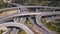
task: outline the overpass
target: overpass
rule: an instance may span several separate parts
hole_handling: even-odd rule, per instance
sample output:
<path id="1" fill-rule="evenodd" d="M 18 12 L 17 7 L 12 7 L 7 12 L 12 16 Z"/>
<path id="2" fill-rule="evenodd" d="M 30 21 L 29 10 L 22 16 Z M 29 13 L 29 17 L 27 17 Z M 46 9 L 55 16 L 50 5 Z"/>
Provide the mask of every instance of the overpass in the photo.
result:
<path id="1" fill-rule="evenodd" d="M 27 13 L 17 13 L 5 16 L 1 17 L 0 16 L 0 21 L 13 17 L 20 16 L 31 15 L 40 15 L 40 17 L 47 15 L 51 15 L 60 14 L 60 12 L 29 12 Z"/>
<path id="2" fill-rule="evenodd" d="M 16 16 L 24 16 L 24 15 L 37 15 L 36 17 L 36 20 L 37 22 L 35 24 L 38 26 L 43 30 L 43 32 L 45 31 L 45 33 L 44 34 L 47 34 L 48 31 L 49 34 L 51 34 L 51 33 L 49 33 L 50 31 L 42 24 L 41 21 L 38 19 L 41 18 L 41 17 L 46 15 L 60 14 L 60 12 L 41 12 L 41 13 L 37 13 L 37 12 L 34 13 L 34 12 L 33 13 L 32 12 L 31 13 L 30 12 L 29 13 L 20 13 L 15 15 L 15 14 L 11 16 L 10 15 L 3 18 L 1 21 L 5 20 L 5 19 L 11 18 L 11 17 L 16 17 Z M 21 19 L 22 21 L 21 22 L 23 22 L 24 18 Z M 38 16 L 38 15 L 40 15 Z M 37 16 L 38 16 L 38 17 Z M 40 17 L 39 17 L 40 16 Z M 47 30 L 47 31 L 46 30 Z"/>
<path id="3" fill-rule="evenodd" d="M 49 9 L 55 11 L 53 10 L 60 9 L 60 7 L 54 7 L 42 6 L 17 6 L 19 7 L 14 7 L 8 8 L 0 9 L 0 11 L 8 10 L 15 9 L 19 9 L 24 8 L 29 9 L 30 8 L 34 8 L 38 9 L 38 8 L 42 9 L 43 7 L 44 10 L 48 10 Z"/>
<path id="4" fill-rule="evenodd" d="M 23 29 L 27 34 L 34 34 L 33 31 L 32 31 L 26 26 L 21 23 L 17 23 L 9 22 L 10 23 L 6 23 L 0 24 L 0 27 L 6 26 L 4 27 L 13 26 Z"/>
<path id="5" fill-rule="evenodd" d="M 5 21 L 5 19 L 12 18 L 12 17 L 16 17 L 16 16 L 25 16 L 25 15 L 39 15 L 39 16 L 36 16 L 36 20 L 37 22 L 34 24 L 38 26 L 42 29 L 43 32 L 45 32 L 44 34 L 51 34 L 51 33 L 49 33 L 49 31 L 47 30 L 47 28 L 44 27 L 44 25 L 41 22 L 40 23 L 38 18 L 41 18 L 41 17 L 46 15 L 60 14 L 60 12 L 27 12 L 27 13 L 16 13 L 9 15 L 0 18 L 1 20 L 0 21 Z M 5 11 L 5 10 L 12 10 L 12 9 L 22 9 L 22 8 L 26 8 L 27 10 L 28 8 L 36 8 L 37 9 L 37 8 L 44 8 L 44 9 L 54 9 L 55 10 L 55 9 L 60 9 L 59 7 L 47 7 L 47 6 L 19 6 L 19 7 L 12 7 L 12 8 L 0 9 L 0 11 Z M 7 23 L 4 24 L 4 25 L 6 24 L 7 26 L 12 26 L 12 22 L 11 25 L 7 25 Z M 21 19 L 22 21 L 21 22 L 23 21 L 23 18 Z M 15 30 L 12 33 L 14 32 Z M 10 24 L 10 23 L 9 23 Z M 14 26 L 15 26 L 15 25 Z"/>

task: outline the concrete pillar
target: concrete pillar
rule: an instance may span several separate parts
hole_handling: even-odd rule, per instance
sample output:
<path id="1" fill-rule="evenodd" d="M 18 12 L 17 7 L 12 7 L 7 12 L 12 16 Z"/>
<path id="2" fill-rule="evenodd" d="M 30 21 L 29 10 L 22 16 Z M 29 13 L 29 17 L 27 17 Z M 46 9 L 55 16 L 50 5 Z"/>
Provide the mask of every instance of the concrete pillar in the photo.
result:
<path id="1" fill-rule="evenodd" d="M 12 20 L 14 20 L 14 22 L 18 22 L 19 20 L 20 19 L 16 17 Z"/>
<path id="2" fill-rule="evenodd" d="M 19 7 L 17 10 L 17 13 L 20 13 L 21 11 L 21 9 Z"/>
<path id="3" fill-rule="evenodd" d="M 36 12 L 39 12 L 37 8 L 36 7 Z"/>
<path id="4" fill-rule="evenodd" d="M 44 11 L 48 10 L 46 9 L 46 7 Z"/>
<path id="5" fill-rule="evenodd" d="M 26 18 L 25 16 L 24 18 L 20 18 L 20 23 L 23 23 L 24 25 Z"/>
<path id="6" fill-rule="evenodd" d="M 31 21 L 30 22 L 34 24 L 34 20 L 30 17 L 27 18 Z"/>

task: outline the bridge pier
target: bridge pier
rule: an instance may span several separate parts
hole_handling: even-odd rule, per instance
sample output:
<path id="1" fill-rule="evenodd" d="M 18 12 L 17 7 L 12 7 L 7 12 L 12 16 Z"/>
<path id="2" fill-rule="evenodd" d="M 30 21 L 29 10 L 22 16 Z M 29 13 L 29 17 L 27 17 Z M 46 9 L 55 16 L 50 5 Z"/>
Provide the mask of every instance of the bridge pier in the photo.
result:
<path id="1" fill-rule="evenodd" d="M 22 18 L 20 18 L 20 23 L 24 24 L 26 19 L 26 17 Z"/>
<path id="2" fill-rule="evenodd" d="M 36 7 L 36 12 L 38 12 L 39 11 Z"/>
<path id="3" fill-rule="evenodd" d="M 14 22 L 18 22 L 19 18 L 16 17 L 12 20 L 14 20 Z"/>

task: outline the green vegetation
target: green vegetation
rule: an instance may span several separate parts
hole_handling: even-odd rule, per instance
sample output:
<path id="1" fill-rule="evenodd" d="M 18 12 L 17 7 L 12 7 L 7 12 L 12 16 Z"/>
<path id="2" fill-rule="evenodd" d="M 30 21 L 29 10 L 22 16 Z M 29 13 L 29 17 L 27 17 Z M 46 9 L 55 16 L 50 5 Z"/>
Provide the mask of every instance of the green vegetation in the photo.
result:
<path id="1" fill-rule="evenodd" d="M 56 6 L 60 7 L 60 1 L 56 0 L 14 0 L 16 4 L 17 3 L 25 5 L 35 5 L 46 6 L 55 6 L 56 8 Z"/>
<path id="2" fill-rule="evenodd" d="M 5 1 L 9 1 L 11 0 L 7 0 Z"/>
<path id="3" fill-rule="evenodd" d="M 28 19 L 27 21 L 26 19 L 25 24 L 29 24 L 33 26 L 33 25 Z"/>
<path id="4" fill-rule="evenodd" d="M 58 33 L 56 34 L 60 34 L 60 28 L 59 29 L 60 26 L 60 20 L 58 20 L 58 23 L 52 21 L 46 22 L 46 20 L 45 19 L 41 19 L 41 22 L 48 28 L 53 31 L 56 31 Z M 51 25 L 53 24 L 57 26 L 55 26 Z M 59 26 L 59 27 L 55 27 L 58 26 Z"/>
<path id="5" fill-rule="evenodd" d="M 31 20 L 26 20 L 25 22 L 25 26 L 26 24 L 34 33 L 35 34 L 43 34 L 40 30 L 35 27 L 37 26 L 33 26 L 35 25 L 29 21 Z"/>
<path id="6" fill-rule="evenodd" d="M 9 7 L 11 6 L 7 3 L 3 3 L 5 2 L 2 0 L 0 0 L 0 9 Z"/>
<path id="7" fill-rule="evenodd" d="M 15 3 L 25 5 L 34 5 L 38 6 L 36 5 L 43 6 L 55 6 L 56 8 L 56 6 L 60 7 L 60 1 L 56 0 L 13 0 Z M 9 3 L 4 3 L 4 1 L 2 0 L 0 0 L 0 9 L 10 7 Z M 8 1 L 10 0 L 6 0 Z"/>
<path id="8" fill-rule="evenodd" d="M 21 30 L 17 33 L 20 34 L 27 34 L 23 29 L 19 29 Z M 31 26 L 31 24 L 28 19 L 27 21 L 26 19 L 25 24 L 30 24 Z"/>
<path id="9" fill-rule="evenodd" d="M 48 6 L 51 6 L 60 7 L 60 1 L 58 0 L 49 0 L 52 2 L 48 4 L 50 5 Z"/>
<path id="10" fill-rule="evenodd" d="M 26 20 L 24 24 L 32 26 L 34 25 L 28 20 Z M 17 33 L 20 34 L 27 34 L 23 29 L 19 29 L 21 30 Z"/>
<path id="11" fill-rule="evenodd" d="M 1 34 L 6 31 L 4 30 L 0 30 L 0 34 Z"/>
<path id="12" fill-rule="evenodd" d="M 26 5 L 42 5 L 48 3 L 48 1 L 44 0 L 14 0 L 15 3 L 18 3 Z"/>
<path id="13" fill-rule="evenodd" d="M 13 0 L 15 3 L 25 5 L 34 5 L 38 6 L 36 5 L 43 6 L 55 6 L 56 8 L 56 6 L 60 7 L 60 1 L 56 0 L 57 1 L 53 0 Z M 10 7 L 9 3 L 4 3 L 4 1 L 2 0 L 0 0 L 0 9 Z M 6 0 L 8 1 L 10 0 Z"/>
<path id="14" fill-rule="evenodd" d="M 10 7 L 8 3 L 3 3 L 5 4 L 0 4 L 0 9 L 5 8 L 6 8 Z"/>
<path id="15" fill-rule="evenodd" d="M 51 24 L 53 23 L 50 21 L 47 23 L 45 19 L 42 19 L 41 22 L 50 29 L 53 30 L 55 30 L 55 26 L 54 28 Z"/>
<path id="16" fill-rule="evenodd" d="M 23 29 L 19 29 L 21 30 L 17 33 L 20 34 L 27 34 Z"/>

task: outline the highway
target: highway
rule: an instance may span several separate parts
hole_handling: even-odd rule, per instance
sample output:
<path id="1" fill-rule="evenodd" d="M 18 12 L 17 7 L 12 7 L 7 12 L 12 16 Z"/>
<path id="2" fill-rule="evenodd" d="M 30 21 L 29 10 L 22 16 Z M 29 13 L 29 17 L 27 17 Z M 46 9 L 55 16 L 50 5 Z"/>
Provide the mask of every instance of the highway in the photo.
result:
<path id="1" fill-rule="evenodd" d="M 39 15 L 41 16 L 39 18 L 42 16 L 50 14 L 50 15 L 54 14 L 58 14 L 59 13 L 60 14 L 59 12 L 51 13 L 53 12 L 47 12 L 49 13 L 45 12 L 47 13 L 43 13 L 43 15 L 40 15 L 41 13 L 28 13 L 28 14 L 24 13 L 23 14 L 23 16 L 26 15 L 30 15 L 30 14 L 33 15 Z M 45 34 L 45 33 L 48 34 L 46 33 L 50 34 L 51 33 L 47 33 L 51 31 L 47 31 L 47 28 L 44 26 L 40 26 L 43 25 L 43 24 L 38 21 L 38 20 L 37 18 L 37 23 L 35 24 L 38 24 L 40 28 L 43 32 Z M 8 17 L 4 18 L 6 19 L 1 20 L 2 21 L 9 18 L 12 18 L 10 16 Z M 21 22 L 23 22 L 24 18 L 21 18 Z M 21 13 L 20 15 L 17 16 L 19 16 L 22 15 Z M 11 16 L 14 17 L 14 15 Z M 42 30 L 42 28 L 43 28 L 43 29 Z"/>
<path id="2" fill-rule="evenodd" d="M 42 21 L 38 21 L 40 20 L 33 18 L 35 19 L 29 18 L 30 22 L 34 24 L 42 33 L 43 31 L 43 34 L 54 34 L 50 32 L 52 31 L 48 31 L 50 30 L 45 27 L 47 26 L 45 26 L 41 23 L 40 22 Z M 36 21 L 35 22 L 35 20 L 36 20 Z"/>
<path id="3" fill-rule="evenodd" d="M 18 29 L 14 29 L 11 34 L 17 34 L 19 30 Z M 26 18 L 23 18 L 19 21 L 23 23 Z M 25 10 L 27 9 L 22 8 L 21 9 L 25 11 L 23 12 L 27 12 Z M 24 13 L 22 12 L 18 11 L 18 13 Z M 18 21 L 18 19 L 16 20 L 14 20 L 14 22 Z M 5 32 L 8 34 L 10 32 Z M 16 5 L 16 4 L 15 3 L 15 5 Z M 22 20 L 23 20 L 23 21 L 22 22 Z M 3 22 L 3 21 L 2 20 L 2 22 Z"/>
<path id="4" fill-rule="evenodd" d="M 41 28 L 40 27 L 40 31 L 42 29 L 44 34 L 49 34 L 51 33 L 47 33 L 48 31 L 46 33 L 46 31 Z M 34 21 L 30 18 L 29 19 L 34 25 Z M 21 19 L 23 19 L 22 17 Z M 16 4 L 15 3 L 15 5 L 16 5 Z M 18 6 L 19 6 L 19 5 L 18 4 Z M 35 26 L 36 26 L 36 25 L 35 24 Z"/>
<path id="5" fill-rule="evenodd" d="M 10 34 L 12 32 L 13 28 L 9 28 L 4 32 L 1 34 Z"/>
<path id="6" fill-rule="evenodd" d="M 41 23 L 40 19 L 38 20 L 37 18 L 35 22 L 35 18 L 33 19 L 30 17 L 29 19 L 31 23 L 32 23 L 42 32 L 44 33 L 42 34 L 54 34 L 54 32 L 53 32 L 48 29 L 47 28 L 46 26 Z"/>
<path id="7" fill-rule="evenodd" d="M 12 32 L 9 34 L 17 34 L 18 33 L 20 29 L 16 28 L 13 28 Z M 18 17 L 17 19 L 15 18 L 13 23 L 18 22 Z"/>
<path id="8" fill-rule="evenodd" d="M 13 26 L 23 29 L 27 34 L 34 34 L 33 31 L 32 31 L 26 26 L 24 24 L 18 23 L 8 22 L 10 23 L 6 23 L 0 24 L 0 27 L 6 26 L 4 27 Z"/>
<path id="9" fill-rule="evenodd" d="M 7 15 L 3 17 L 0 17 L 0 21 L 13 17 L 18 16 L 30 15 L 38 15 L 43 16 L 48 15 L 59 14 L 60 14 L 60 12 L 30 12 L 26 13 L 18 13 L 20 14 L 15 13 L 17 14 Z"/>
<path id="10" fill-rule="evenodd" d="M 45 34 L 55 34 L 47 28 L 44 24 L 43 25 L 40 19 L 39 18 L 41 17 L 37 16 L 36 17 L 36 25 L 38 25 L 39 26 L 41 31 Z"/>
<path id="11" fill-rule="evenodd" d="M 14 22 L 18 22 L 24 24 L 24 23 L 26 19 L 27 18 L 18 18 L 15 20 L 14 18 Z M 17 34 L 20 29 L 18 29 L 14 28 L 14 30 L 10 33 L 13 34 Z"/>
<path id="12" fill-rule="evenodd" d="M 20 29 L 15 29 L 14 27 L 14 30 L 9 34 L 17 34 L 19 30 Z"/>
<path id="13" fill-rule="evenodd" d="M 24 23 L 26 19 L 27 18 L 16 18 L 18 19 L 13 22 L 18 22 L 24 24 Z M 17 34 L 20 29 L 18 29 L 14 28 L 14 30 L 10 33 L 13 34 Z M 19 22 L 19 20 L 20 20 L 20 21 Z"/>
<path id="14" fill-rule="evenodd" d="M 14 9 L 25 8 L 50 8 L 54 10 L 55 9 L 60 9 L 60 7 L 54 7 L 42 6 L 17 6 L 19 7 L 14 7 L 8 8 L 0 9 L 0 11 L 9 10 Z"/>
<path id="15" fill-rule="evenodd" d="M 16 5 L 19 7 L 6 8 L 7 9 L 0 9 L 0 11 L 10 10 L 15 9 L 19 9 L 24 10 L 20 12 L 19 10 L 18 13 L 15 13 L 10 15 L 2 16 L 0 18 L 0 23 L 1 23 L 3 24 L 0 24 L 0 27 L 4 26 L 8 27 L 6 26 L 13 26 L 21 28 L 28 34 L 34 34 L 28 27 L 24 25 L 24 20 L 25 22 L 26 18 L 20 18 L 20 22 L 19 23 L 15 22 L 19 20 L 18 19 L 13 21 L 16 23 L 11 22 L 5 23 L 2 23 L 2 22 L 9 18 L 10 18 L 14 17 L 19 16 L 32 15 L 37 15 L 35 18 L 36 21 L 34 22 L 35 21 L 30 18 L 29 19 L 34 25 L 35 23 L 35 27 L 36 25 L 38 29 L 39 28 L 44 34 L 53 34 L 51 31 L 46 28 L 47 27 L 43 25 L 39 19 L 40 17 L 40 20 L 42 16 L 51 15 L 55 14 L 53 15 L 58 14 L 60 15 L 60 12 L 29 12 L 28 13 L 27 8 L 45 8 L 45 9 L 49 8 L 55 10 L 56 9 L 60 9 L 60 7 L 52 7 L 42 6 L 18 6 L 19 5 L 17 4 L 13 4 Z M 11 33 L 12 34 L 17 34 L 17 33 L 19 30 L 18 29 L 14 29 Z M 7 33 L 11 32 L 9 31 L 10 32 L 5 32 Z M 48 19 L 48 18 L 47 17 L 47 19 Z M 8 30 L 7 29 L 7 31 L 8 31 Z"/>
<path id="16" fill-rule="evenodd" d="M 56 19 L 60 19 L 60 16 L 54 16 L 50 17 L 42 18 L 48 21 L 54 21 Z"/>
<path id="17" fill-rule="evenodd" d="M 54 7 L 42 6 L 26 6 L 26 7 L 30 8 L 33 7 L 31 8 L 35 7 L 36 9 L 36 7 L 43 8 L 53 8 L 51 9 L 55 8 L 56 9 L 60 7 Z M 23 5 L 14 3 L 9 3 L 12 5 L 14 5 L 18 7 L 20 6 L 24 6 Z"/>
<path id="18" fill-rule="evenodd" d="M 18 6 L 22 6 L 22 5 L 14 3 L 8 3 L 11 5 L 15 5 L 17 7 Z"/>
<path id="19" fill-rule="evenodd" d="M 21 18 L 20 21 L 20 23 L 23 23 L 24 25 L 26 18 L 25 16 L 25 18 Z"/>

